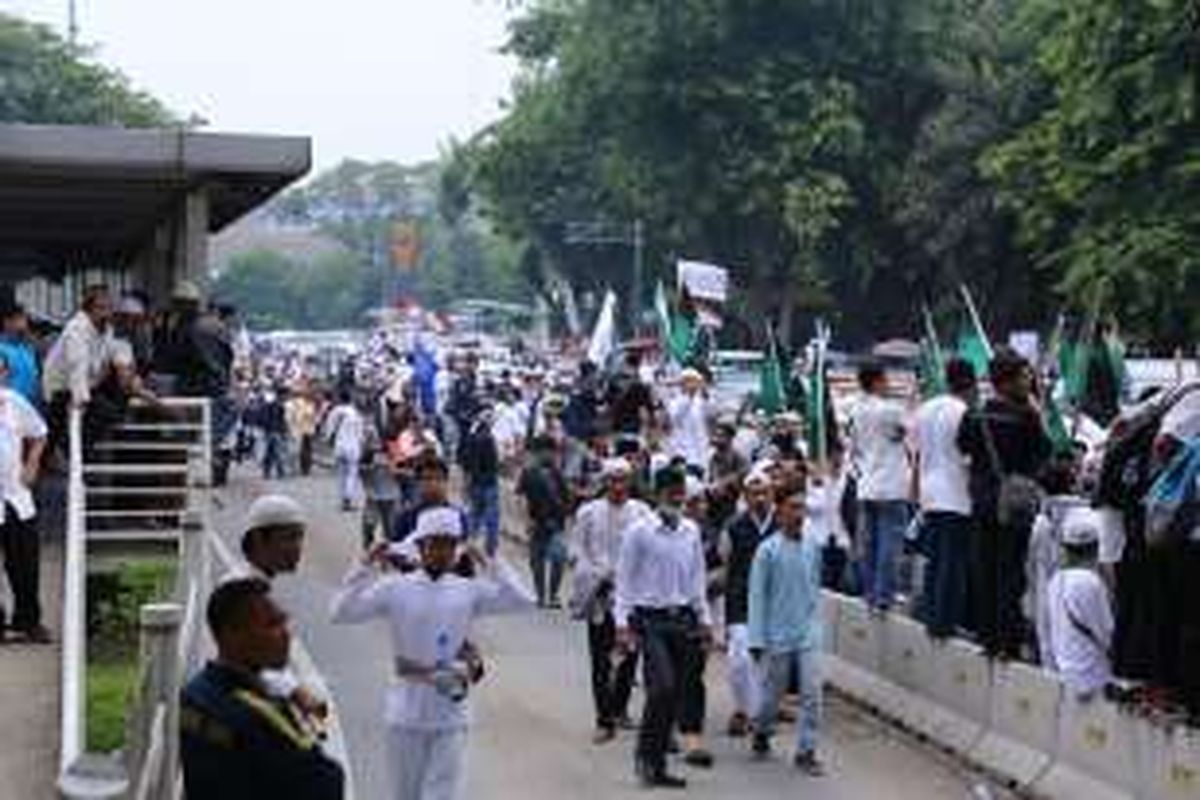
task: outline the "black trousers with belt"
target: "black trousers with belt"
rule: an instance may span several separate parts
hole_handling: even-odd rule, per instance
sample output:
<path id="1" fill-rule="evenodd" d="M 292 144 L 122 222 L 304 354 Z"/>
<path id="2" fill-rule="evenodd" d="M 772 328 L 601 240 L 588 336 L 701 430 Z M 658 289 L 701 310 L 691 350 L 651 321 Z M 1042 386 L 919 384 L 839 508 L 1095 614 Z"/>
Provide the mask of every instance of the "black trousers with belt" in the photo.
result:
<path id="1" fill-rule="evenodd" d="M 635 756 L 641 765 L 652 770 L 661 770 L 665 765 L 672 730 L 677 722 L 684 723 L 680 716 L 689 683 L 703 664 L 702 631 L 696 614 L 691 608 L 679 607 L 666 609 L 637 608 L 631 620 L 638 637 L 643 661 L 645 701 Z"/>
<path id="2" fill-rule="evenodd" d="M 10 622 L 6 620 L 4 609 L 0 606 L 0 629 L 8 622 L 8 627 L 21 631 L 29 631 L 41 625 L 41 611 L 39 601 L 39 578 L 40 540 L 35 518 L 21 521 L 11 504 L 5 506 L 4 522 L 0 527 L 0 547 L 3 551 L 5 571 L 13 597 L 13 614 Z"/>
<path id="3" fill-rule="evenodd" d="M 625 716 L 633 686 L 638 656 L 636 652 L 619 655 L 614 665 L 615 643 L 615 621 L 610 611 L 599 621 L 588 621 L 588 638 L 591 673 L 592 692 L 596 713 L 596 724 L 598 728 L 614 729 Z"/>

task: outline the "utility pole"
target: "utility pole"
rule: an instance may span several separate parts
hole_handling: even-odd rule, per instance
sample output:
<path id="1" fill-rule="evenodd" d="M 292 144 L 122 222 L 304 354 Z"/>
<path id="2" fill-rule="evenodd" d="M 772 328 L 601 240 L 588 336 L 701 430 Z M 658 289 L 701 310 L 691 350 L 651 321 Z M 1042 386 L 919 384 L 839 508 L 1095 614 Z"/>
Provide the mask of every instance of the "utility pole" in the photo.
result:
<path id="1" fill-rule="evenodd" d="M 78 32 L 77 0 L 68 0 L 68 40 L 72 50 L 77 46 Z"/>

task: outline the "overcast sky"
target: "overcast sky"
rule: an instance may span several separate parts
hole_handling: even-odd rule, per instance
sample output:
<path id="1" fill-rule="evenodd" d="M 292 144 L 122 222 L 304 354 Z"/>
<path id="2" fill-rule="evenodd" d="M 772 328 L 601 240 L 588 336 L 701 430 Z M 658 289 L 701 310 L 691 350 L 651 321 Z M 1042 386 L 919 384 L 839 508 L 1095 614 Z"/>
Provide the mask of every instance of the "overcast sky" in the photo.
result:
<path id="1" fill-rule="evenodd" d="M 498 117 L 516 66 L 496 52 L 503 41 L 505 15 L 503 0 L 77 0 L 82 42 L 99 44 L 99 59 L 124 71 L 136 86 L 154 94 L 183 116 L 195 112 L 210 122 L 209 130 L 264 132 L 311 135 L 317 166 L 327 166 L 345 157 L 414 161 L 432 158 L 451 136 L 464 138 Z M 68 0 L 0 0 L 0 9 L 50 24 L 65 34 Z"/>

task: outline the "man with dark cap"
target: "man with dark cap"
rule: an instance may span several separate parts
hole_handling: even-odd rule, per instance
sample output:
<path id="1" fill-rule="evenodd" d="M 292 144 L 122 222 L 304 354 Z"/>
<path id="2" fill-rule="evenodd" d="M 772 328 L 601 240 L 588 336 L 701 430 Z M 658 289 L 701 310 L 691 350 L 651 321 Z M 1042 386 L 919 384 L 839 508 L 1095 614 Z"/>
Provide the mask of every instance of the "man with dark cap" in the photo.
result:
<path id="1" fill-rule="evenodd" d="M 269 695 L 259 678 L 263 670 L 278 669 L 287 664 L 290 645 L 287 616 L 271 599 L 269 583 L 256 577 L 222 583 L 214 592 L 207 606 L 208 623 L 219 654 L 182 691 L 180 717 L 180 740 L 185 794 L 190 798 L 219 798 L 223 800 L 255 800 L 272 797 L 300 800 L 341 800 L 345 788 L 342 767 L 328 757 L 288 704 Z"/>
<path id="2" fill-rule="evenodd" d="M 630 528 L 621 542 L 615 579 L 614 615 L 619 649 L 628 652 L 636 648 L 643 654 L 645 702 L 635 755 L 635 768 L 643 784 L 648 787 L 683 788 L 687 782 L 667 771 L 666 756 L 689 672 L 700 667 L 703 651 L 711 640 L 711 619 L 706 596 L 707 580 L 704 550 L 699 528 L 683 514 L 686 495 L 686 479 L 683 470 L 669 467 L 658 472 L 655 480 L 659 503 L 658 515 Z"/>

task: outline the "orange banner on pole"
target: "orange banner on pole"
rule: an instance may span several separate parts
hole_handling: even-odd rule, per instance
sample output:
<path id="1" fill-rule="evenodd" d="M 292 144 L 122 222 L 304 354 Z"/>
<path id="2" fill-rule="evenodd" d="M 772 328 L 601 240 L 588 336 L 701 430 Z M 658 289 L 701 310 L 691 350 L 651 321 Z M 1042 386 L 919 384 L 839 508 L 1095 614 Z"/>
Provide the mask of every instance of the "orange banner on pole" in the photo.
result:
<path id="1" fill-rule="evenodd" d="M 392 264 L 398 271 L 411 272 L 415 271 L 419 263 L 420 255 L 420 239 L 419 232 L 416 222 L 409 220 L 399 220 L 392 223 L 390 235 L 390 249 Z"/>

